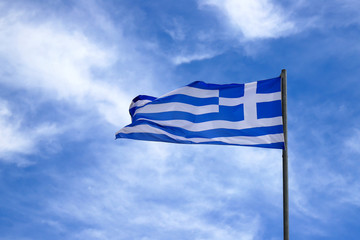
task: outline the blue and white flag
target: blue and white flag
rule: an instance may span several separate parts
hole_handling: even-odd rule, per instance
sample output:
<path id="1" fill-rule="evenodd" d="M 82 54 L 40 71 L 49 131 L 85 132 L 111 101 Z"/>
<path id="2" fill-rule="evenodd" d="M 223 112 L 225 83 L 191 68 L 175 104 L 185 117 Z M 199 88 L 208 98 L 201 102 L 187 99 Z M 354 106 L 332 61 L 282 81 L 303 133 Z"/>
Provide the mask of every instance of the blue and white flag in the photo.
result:
<path id="1" fill-rule="evenodd" d="M 219 144 L 248 146 L 283 149 L 284 145 L 281 96 L 281 77 L 243 84 L 210 84 L 198 81 L 173 91 L 158 98 L 144 95 L 140 95 L 133 100 L 130 106 L 130 114 L 133 122 L 116 133 L 116 138 L 126 138 L 142 140 L 192 144 Z"/>

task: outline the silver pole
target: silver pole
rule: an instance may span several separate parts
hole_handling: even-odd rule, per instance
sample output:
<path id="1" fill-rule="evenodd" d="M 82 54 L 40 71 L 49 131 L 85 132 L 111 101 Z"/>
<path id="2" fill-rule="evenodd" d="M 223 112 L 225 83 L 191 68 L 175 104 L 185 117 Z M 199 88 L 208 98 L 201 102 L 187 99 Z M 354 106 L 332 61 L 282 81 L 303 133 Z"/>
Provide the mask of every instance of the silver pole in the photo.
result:
<path id="1" fill-rule="evenodd" d="M 286 69 L 283 69 L 281 73 L 281 82 L 282 104 L 283 125 L 284 137 L 284 147 L 282 155 L 283 161 L 283 222 L 284 236 L 284 240 L 289 240 L 289 219 L 288 186 L 288 157 L 287 134 L 287 76 Z"/>

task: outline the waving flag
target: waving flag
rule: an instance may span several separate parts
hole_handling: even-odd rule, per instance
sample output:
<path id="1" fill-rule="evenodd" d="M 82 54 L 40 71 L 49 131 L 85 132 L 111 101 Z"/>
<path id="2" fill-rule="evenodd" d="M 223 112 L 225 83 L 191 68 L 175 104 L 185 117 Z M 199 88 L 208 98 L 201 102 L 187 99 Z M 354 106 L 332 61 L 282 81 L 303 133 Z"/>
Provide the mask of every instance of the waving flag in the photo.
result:
<path id="1" fill-rule="evenodd" d="M 210 84 L 198 81 L 173 91 L 158 98 L 144 95 L 140 95 L 132 101 L 129 111 L 133 122 L 116 133 L 116 138 L 126 138 L 142 140 L 192 144 L 217 144 L 251 146 L 282 149 L 284 145 L 281 96 L 281 77 L 244 84 Z"/>

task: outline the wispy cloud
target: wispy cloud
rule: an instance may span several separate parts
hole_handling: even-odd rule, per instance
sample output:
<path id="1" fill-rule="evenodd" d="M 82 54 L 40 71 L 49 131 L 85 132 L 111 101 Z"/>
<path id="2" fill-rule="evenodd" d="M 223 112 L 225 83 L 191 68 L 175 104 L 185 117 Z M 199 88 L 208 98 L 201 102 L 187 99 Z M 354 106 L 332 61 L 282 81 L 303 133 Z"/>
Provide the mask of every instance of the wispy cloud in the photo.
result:
<path id="1" fill-rule="evenodd" d="M 62 219 L 72 219 L 80 224 L 84 223 L 79 233 L 82 237 L 87 236 L 97 236 L 101 239 L 112 238 L 120 233 L 124 238 L 145 239 L 152 239 L 161 232 L 161 239 L 171 238 L 176 239 L 190 238 L 195 239 L 257 239 L 262 230 L 261 223 L 263 221 L 261 213 L 247 208 L 247 201 L 251 201 L 254 195 L 259 195 L 267 196 L 260 202 L 272 205 L 281 213 L 281 207 L 275 201 L 281 193 L 279 161 L 275 161 L 279 154 L 275 151 L 269 153 L 261 150 L 247 151 L 232 147 L 225 149 L 219 147 L 197 146 L 193 147 L 189 146 L 140 142 L 129 142 L 124 145 L 108 146 L 101 150 L 102 155 L 93 163 L 97 166 L 87 170 L 75 178 L 62 176 L 56 177 L 58 173 L 50 173 L 56 180 L 58 186 L 69 186 L 58 190 L 59 194 L 48 200 L 46 204 L 46 215 Z M 220 155 L 224 156 L 223 162 L 211 158 Z"/>
<path id="2" fill-rule="evenodd" d="M 354 129 L 351 136 L 349 136 L 347 140 L 345 142 L 345 149 L 348 151 L 355 153 L 360 154 L 359 141 L 360 143 L 360 129 Z"/>
<path id="3" fill-rule="evenodd" d="M 201 53 L 197 53 L 186 55 L 187 54 L 174 56 L 172 60 L 175 65 L 179 65 L 189 63 L 195 61 L 200 61 L 213 58 L 213 57 L 217 55 L 216 53 L 213 53 L 209 51 L 207 52 Z"/>
<path id="4" fill-rule="evenodd" d="M 22 123 L 26 123 L 26 114 L 13 116 L 11 110 L 6 103 L 2 104 L 2 115 L 1 126 L 6 129 L 6 138 L 1 138 L 4 143 L 1 147 L 2 153 L 33 153 L 40 141 L 40 136 L 57 132 L 55 126 L 68 122 L 66 129 L 68 133 L 76 128 L 79 134 L 71 138 L 85 137 L 84 131 L 89 131 L 84 127 L 86 122 L 93 122 L 100 118 L 100 124 L 112 125 L 114 133 L 119 128 L 129 123 L 128 108 L 131 99 L 143 89 L 152 90 L 151 80 L 154 73 L 152 65 L 157 64 L 153 61 L 148 61 L 146 54 L 140 53 L 136 47 L 137 43 L 131 39 L 124 39 L 119 28 L 116 34 L 110 35 L 115 31 L 113 25 L 101 11 L 90 3 L 84 11 L 89 11 L 96 19 L 100 19 L 96 26 L 100 33 L 105 32 L 113 37 L 112 39 L 99 41 L 94 36 L 94 30 L 91 35 L 83 29 L 81 25 L 69 24 L 64 20 L 55 19 L 50 17 L 42 19 L 41 23 L 37 22 L 38 14 L 44 17 L 40 10 L 35 8 L 27 11 L 21 8 L 4 11 L 6 4 L 1 5 L 3 14 L 0 18 L 0 57 L 2 65 L 0 72 L 0 84 L 5 88 L 15 91 L 23 91 L 23 96 L 32 106 L 34 112 L 41 111 L 41 103 L 48 102 L 58 103 L 60 111 L 68 113 L 53 117 L 51 121 L 40 123 L 32 130 L 24 130 Z M 16 121 L 9 120 L 9 116 L 16 118 Z M 77 113 L 79 109 L 83 112 L 81 116 Z M 136 87 L 128 88 L 136 82 Z M 71 118 L 72 112 L 75 117 Z"/>
<path id="5" fill-rule="evenodd" d="M 32 162 L 23 157 L 25 155 L 35 153 L 39 150 L 37 146 L 40 142 L 44 144 L 48 142 L 62 131 L 59 127 L 51 123 L 42 123 L 34 127 L 27 127 L 24 123 L 21 116 L 12 112 L 8 105 L 7 101 L 0 99 L 0 127 L 1 131 L 0 146 L 0 161 L 10 163 L 14 163 L 20 166 L 27 166 L 33 164 Z M 21 156 L 15 156 L 19 154 Z"/>
<path id="6" fill-rule="evenodd" d="M 214 6 L 221 14 L 221 16 L 225 16 L 228 20 L 229 24 L 233 27 L 233 29 L 241 32 L 245 40 L 268 38 L 276 38 L 289 35 L 296 31 L 296 27 L 295 23 L 288 19 L 288 17 L 283 9 L 269 0 L 240 1 L 234 0 L 226 0 L 222 1 L 218 0 L 201 0 L 200 2 L 201 6 Z"/>
<path id="7" fill-rule="evenodd" d="M 356 128 L 349 132 L 342 124 L 335 128 L 334 122 L 339 121 L 342 123 L 348 121 L 348 125 L 352 125 L 352 120 L 347 121 L 351 116 L 355 115 L 352 109 L 345 105 L 340 100 L 336 101 L 329 97 L 326 102 L 316 103 L 316 105 L 309 108 L 310 103 L 302 104 L 298 103 L 294 104 L 296 111 L 302 110 L 303 114 L 296 117 L 299 119 L 291 119 L 292 125 L 290 143 L 291 143 L 290 166 L 290 199 L 291 211 L 296 221 L 301 218 L 302 226 L 298 226 L 299 231 L 307 231 L 313 235 L 322 236 L 328 236 L 328 232 L 322 229 L 338 224 L 336 216 L 346 209 L 359 206 L 360 195 L 358 194 L 360 185 L 356 174 L 359 170 L 357 158 L 358 154 L 358 145 L 354 144 L 359 139 L 358 132 Z M 310 148 L 304 147 L 304 143 L 307 144 L 311 143 L 315 148 Z M 335 209 L 330 212 L 329 209 Z"/>
<path id="8" fill-rule="evenodd" d="M 97 69 L 103 69 L 109 67 L 114 61 L 114 57 L 110 49 L 103 48 L 93 43 L 84 35 L 78 32 L 70 32 L 51 23 L 45 23 L 41 25 L 36 25 L 25 23 L 19 16 L 12 20 L 12 17 L 2 18 L 0 29 L 3 33 L 0 38 L 1 45 L 0 49 L 0 53 L 5 61 L 5 70 L 3 67 L 1 82 L 15 87 L 29 89 L 35 89 L 39 90 L 50 99 L 68 101 L 80 105 L 93 104 L 96 109 L 103 114 L 108 121 L 114 124 L 121 121 L 121 117 L 115 113 L 126 109 L 127 104 L 125 104 L 126 94 L 117 87 L 112 87 L 100 79 L 96 79 L 91 72 Z M 114 111 L 111 115 L 109 111 L 109 105 Z M 16 81 L 12 80 L 16 77 Z M 9 75 L 12 77 L 5 77 Z"/>

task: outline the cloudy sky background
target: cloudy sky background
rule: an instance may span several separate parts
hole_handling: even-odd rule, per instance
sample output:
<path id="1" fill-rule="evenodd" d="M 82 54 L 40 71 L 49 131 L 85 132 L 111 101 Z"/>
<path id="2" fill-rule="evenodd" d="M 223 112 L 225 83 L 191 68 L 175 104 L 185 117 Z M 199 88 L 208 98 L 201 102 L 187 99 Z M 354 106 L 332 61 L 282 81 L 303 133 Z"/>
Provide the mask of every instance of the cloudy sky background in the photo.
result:
<path id="1" fill-rule="evenodd" d="M 282 239 L 282 188 L 281 151 L 243 147 L 183 145 L 114 139 L 115 132 L 130 122 L 128 107 L 132 99 L 139 94 L 159 96 L 194 81 L 214 83 L 244 83 L 278 76 L 284 67 L 288 72 L 288 94 L 290 239 L 358 239 L 360 235 L 360 146 L 360 80 L 360 4 L 357 0 L 280 1 L 264 0 L 216 0 L 146 1 L 134 0 L 104 1 L 98 0 L 84 1 L 3 1 L 0 6 L 0 240 L 61 239 L 222 240 L 273 240 Z"/>

